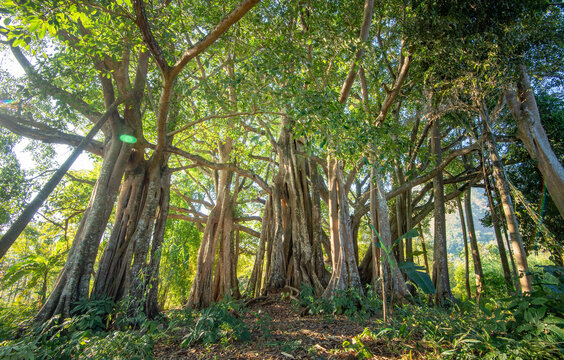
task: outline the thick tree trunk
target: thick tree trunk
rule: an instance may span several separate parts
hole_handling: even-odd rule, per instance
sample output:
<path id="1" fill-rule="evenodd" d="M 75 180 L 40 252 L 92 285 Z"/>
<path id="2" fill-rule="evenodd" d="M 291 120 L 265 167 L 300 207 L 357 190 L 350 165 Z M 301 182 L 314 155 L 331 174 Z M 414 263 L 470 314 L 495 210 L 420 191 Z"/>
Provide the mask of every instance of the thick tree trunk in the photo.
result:
<path id="1" fill-rule="evenodd" d="M 148 284 L 147 295 L 145 303 L 145 313 L 148 318 L 152 319 L 159 315 L 161 307 L 158 301 L 159 274 L 162 246 L 164 239 L 167 218 L 169 213 L 171 172 L 165 169 L 161 181 L 161 185 L 158 212 L 156 218 L 155 226 L 152 239 L 150 260 L 148 266 L 148 271 L 149 277 L 145 284 Z"/>
<path id="2" fill-rule="evenodd" d="M 267 266 L 267 278 L 266 291 L 270 292 L 281 289 L 286 285 L 286 281 L 285 277 L 286 269 L 284 258 L 284 229 L 282 217 L 282 211 L 281 196 L 279 186 L 274 185 L 272 196 L 273 218 L 274 228 L 273 235 L 270 241 L 268 241 L 267 252 L 269 256 Z"/>
<path id="3" fill-rule="evenodd" d="M 403 276 L 397 265 L 397 261 L 394 255 L 393 248 L 393 240 L 389 217 L 389 211 L 384 190 L 383 183 L 377 168 L 373 173 L 374 177 L 373 179 L 376 183 L 375 192 L 375 196 L 378 218 L 378 227 L 380 234 L 382 247 L 380 250 L 380 271 L 383 281 L 384 290 L 388 295 L 403 298 L 409 293 Z"/>
<path id="4" fill-rule="evenodd" d="M 148 171 L 148 177 L 147 194 L 143 201 L 141 214 L 131 240 L 133 244 L 133 259 L 129 270 L 126 276 L 126 292 L 131 302 L 129 305 L 130 315 L 133 315 L 138 312 L 145 312 L 145 305 L 147 301 L 147 292 L 151 279 L 150 269 L 148 265 L 148 257 L 150 250 L 153 232 L 157 215 L 157 210 L 161 196 L 161 182 L 164 169 L 160 166 L 167 160 L 154 158 L 155 163 L 150 165 Z"/>
<path id="5" fill-rule="evenodd" d="M 130 157 L 118 200 L 114 222 L 111 234 L 98 265 L 98 269 L 95 279 L 91 298 L 108 298 L 116 302 L 123 297 L 126 286 L 126 277 L 130 269 L 131 261 L 133 257 L 133 244 L 131 240 L 137 226 L 141 213 L 143 200 L 147 193 L 146 175 L 148 162 L 144 160 L 141 152 L 133 151 Z"/>
<path id="6" fill-rule="evenodd" d="M 467 224 L 468 234 L 472 255 L 475 276 L 476 288 L 476 298 L 479 303 L 480 296 L 483 290 L 483 272 L 481 260 L 476 235 L 473 218 L 473 214 L 471 204 L 471 187 L 469 187 L 464 196 L 465 210 L 467 220 Z"/>
<path id="7" fill-rule="evenodd" d="M 517 85 L 517 91 L 510 90 L 506 91 L 505 95 L 510 109 L 517 122 L 518 128 L 518 136 L 523 142 L 531 158 L 537 161 L 537 166 L 542 174 L 547 188 L 562 217 L 564 218 L 564 166 L 555 155 L 542 124 L 533 90 L 532 90 L 526 68 L 523 64 L 518 67 L 519 75 L 519 79 Z"/>
<path id="8" fill-rule="evenodd" d="M 84 214 L 65 264 L 48 299 L 35 317 L 35 322 L 44 322 L 55 316 L 70 317 L 72 308 L 75 302 L 81 299 L 88 298 L 90 286 L 90 280 L 100 241 L 112 210 L 125 168 L 126 163 L 130 150 L 130 146 L 121 142 L 118 138 L 117 124 L 112 122 L 113 134 L 106 142 L 104 157 L 100 174 L 92 194 L 89 205 Z"/>
<path id="9" fill-rule="evenodd" d="M 217 186 L 216 203 L 209 215 L 198 254 L 196 273 L 192 286 L 188 303 L 188 306 L 194 308 L 204 308 L 210 306 L 212 302 L 219 300 L 219 288 L 214 286 L 213 273 L 216 263 L 216 253 L 218 249 L 218 244 L 222 241 L 229 243 L 232 239 L 231 233 L 232 227 L 232 204 L 230 191 L 233 175 L 232 171 L 224 170 L 220 170 L 219 173 Z M 216 273 L 216 277 L 224 275 L 226 270 L 224 262 L 221 273 Z M 224 248 L 220 248 L 218 256 L 223 257 Z M 227 277 L 231 280 L 231 275 Z"/>
<path id="10" fill-rule="evenodd" d="M 463 210 L 461 202 L 460 197 L 457 198 L 457 203 L 459 214 L 459 219 L 460 219 L 464 244 L 465 272 L 465 287 L 467 299 L 471 299 L 471 292 L 469 274 L 469 255 L 468 240 L 466 224 Z"/>
<path id="11" fill-rule="evenodd" d="M 532 284 L 528 272 L 527 258 L 525 253 L 517 219 L 515 213 L 508 182 L 501 159 L 498 153 L 495 141 L 489 121 L 489 115 L 484 105 L 481 113 L 484 124 L 484 133 L 489 151 L 491 160 L 493 165 L 493 173 L 500 196 L 508 229 L 510 234 L 511 244 L 516 262 L 521 289 L 522 293 L 528 293 L 532 291 Z"/>
<path id="12" fill-rule="evenodd" d="M 331 298 L 338 290 L 345 290 L 349 288 L 356 288 L 361 294 L 363 293 L 357 264 L 354 253 L 354 249 L 346 191 L 344 182 L 342 165 L 337 159 L 328 154 L 328 180 L 329 200 L 328 204 L 330 220 L 330 235 L 333 271 L 329 282 L 323 294 L 324 298 Z"/>
<path id="13" fill-rule="evenodd" d="M 235 299 L 240 297 L 237 277 L 236 264 L 236 253 L 234 237 L 233 220 L 233 209 L 237 191 L 232 195 L 227 188 L 224 198 L 224 203 L 221 220 L 221 235 L 219 239 L 217 259 L 214 280 L 214 291 L 213 293 L 214 301 L 218 302 L 226 296 L 230 296 Z M 235 184 L 237 187 L 237 180 Z"/>
<path id="14" fill-rule="evenodd" d="M 452 301 L 453 297 L 450 286 L 449 279 L 447 248 L 446 236 L 445 203 L 443 176 L 442 171 L 437 174 L 433 180 L 434 204 L 434 223 L 435 227 L 434 242 L 433 282 L 436 289 L 435 300 L 437 303 L 446 305 Z M 442 163 L 441 142 L 441 138 L 439 120 L 438 118 L 434 120 L 432 127 L 432 150 L 438 164 Z"/>
<path id="15" fill-rule="evenodd" d="M 266 240 L 272 243 L 271 266 L 267 275 L 268 279 L 267 286 L 267 291 L 274 291 L 288 285 L 298 289 L 303 285 L 313 287 L 317 294 L 321 293 L 325 284 L 326 272 L 324 267 L 320 233 L 321 229 L 320 220 L 319 191 L 314 181 L 311 192 L 316 194 L 311 195 L 307 179 L 308 169 L 311 177 L 317 179 L 317 170 L 312 162 L 306 162 L 306 158 L 302 153 L 300 141 L 293 138 L 290 120 L 284 118 L 278 143 L 279 171 L 274 180 L 274 186 L 272 199 L 273 205 L 274 227 L 273 238 Z"/>

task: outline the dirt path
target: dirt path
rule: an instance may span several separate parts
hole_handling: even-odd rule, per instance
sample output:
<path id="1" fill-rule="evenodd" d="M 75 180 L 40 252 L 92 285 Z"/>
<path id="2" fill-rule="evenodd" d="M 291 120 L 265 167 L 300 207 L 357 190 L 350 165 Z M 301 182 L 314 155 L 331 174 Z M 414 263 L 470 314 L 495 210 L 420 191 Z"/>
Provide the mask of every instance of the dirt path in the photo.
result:
<path id="1" fill-rule="evenodd" d="M 157 359 L 282 359 L 357 359 L 354 353 L 343 350 L 343 341 L 350 341 L 355 336 L 362 333 L 364 329 L 374 324 L 374 320 L 360 321 L 352 320 L 344 316 L 303 315 L 293 307 L 289 299 L 281 299 L 279 295 L 259 299 L 249 304 L 246 313 L 241 316 L 251 333 L 251 340 L 224 345 L 219 344 L 208 346 L 197 345 L 187 348 L 182 348 L 177 344 L 159 344 L 155 346 L 154 354 Z M 373 359 L 398 359 L 402 357 L 380 354 Z"/>

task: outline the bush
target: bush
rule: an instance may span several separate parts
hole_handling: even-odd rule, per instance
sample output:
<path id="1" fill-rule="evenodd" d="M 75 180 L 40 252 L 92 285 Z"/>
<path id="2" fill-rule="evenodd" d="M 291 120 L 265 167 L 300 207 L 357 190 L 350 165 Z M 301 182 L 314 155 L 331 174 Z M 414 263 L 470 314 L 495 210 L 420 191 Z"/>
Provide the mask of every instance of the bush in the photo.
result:
<path id="1" fill-rule="evenodd" d="M 115 308 L 115 304 L 107 300 L 85 300 L 77 303 L 73 311 L 74 317 L 62 320 L 55 318 L 45 323 L 32 325 L 23 336 L 17 337 L 13 330 L 10 334 L 10 340 L 5 340 L 0 343 L 0 359 L 6 359 L 146 359 L 152 358 L 152 351 L 156 335 L 154 322 L 146 322 L 139 331 L 121 331 L 107 332 L 115 315 L 111 310 Z"/>
<path id="2" fill-rule="evenodd" d="M 470 302 L 459 303 L 449 310 L 425 306 L 409 305 L 397 308 L 390 323 L 381 322 L 374 328 L 368 328 L 362 333 L 343 345 L 346 351 L 354 351 L 359 358 L 370 358 L 373 350 L 370 346 L 370 341 L 378 343 L 379 350 L 384 346 L 387 352 L 396 355 L 408 356 L 413 350 L 426 358 L 447 359 L 552 359 L 561 358 L 564 351 L 564 269 L 553 266 L 544 266 L 534 273 L 534 291 L 527 296 L 517 296 L 498 301 L 492 300 L 484 301 L 479 308 Z"/>
<path id="3" fill-rule="evenodd" d="M 216 303 L 200 312 L 193 324 L 189 326 L 189 333 L 184 338 L 181 346 L 189 346 L 198 343 L 209 345 L 219 342 L 224 345 L 236 341 L 245 341 L 250 339 L 250 333 L 246 325 L 240 318 L 238 313 L 242 311 L 242 306 L 240 302 L 232 301 L 226 298 L 223 302 Z"/>
<path id="4" fill-rule="evenodd" d="M 353 288 L 337 291 L 335 295 L 329 299 L 321 298 L 315 298 L 312 287 L 303 286 L 295 304 L 299 307 L 307 309 L 308 313 L 312 315 L 327 314 L 340 315 L 344 315 L 350 318 L 359 319 L 365 319 L 373 315 L 383 307 L 381 301 L 371 289 L 368 289 L 366 295 L 362 296 L 358 290 Z"/>

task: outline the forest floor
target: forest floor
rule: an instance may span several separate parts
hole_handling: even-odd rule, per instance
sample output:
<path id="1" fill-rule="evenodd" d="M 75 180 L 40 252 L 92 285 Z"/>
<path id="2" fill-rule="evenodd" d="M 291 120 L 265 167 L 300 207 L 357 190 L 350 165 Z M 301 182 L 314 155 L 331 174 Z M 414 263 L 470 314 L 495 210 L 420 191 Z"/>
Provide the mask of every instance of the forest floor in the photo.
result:
<path id="1" fill-rule="evenodd" d="M 345 349 L 343 343 L 362 333 L 366 327 L 374 328 L 378 317 L 362 320 L 352 319 L 343 315 L 309 315 L 295 306 L 289 298 L 281 299 L 280 294 L 256 299 L 247 305 L 247 311 L 241 317 L 252 334 L 249 341 L 237 341 L 229 344 L 199 345 L 184 348 L 178 343 L 157 343 L 152 354 L 158 359 L 285 359 L 358 359 L 357 355 L 354 351 Z M 415 352 L 410 355 L 410 344 L 379 341 L 363 341 L 363 344 L 369 349 L 373 359 L 419 359 L 421 354 Z"/>

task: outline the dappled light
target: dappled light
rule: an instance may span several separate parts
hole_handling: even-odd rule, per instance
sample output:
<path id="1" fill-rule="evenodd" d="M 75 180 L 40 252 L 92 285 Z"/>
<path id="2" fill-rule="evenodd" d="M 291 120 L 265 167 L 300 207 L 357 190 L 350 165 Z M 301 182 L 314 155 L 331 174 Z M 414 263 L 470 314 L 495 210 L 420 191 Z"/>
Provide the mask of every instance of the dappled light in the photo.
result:
<path id="1" fill-rule="evenodd" d="M 181 0 L 0 0 L 0 359 L 559 359 L 564 352 L 564 46 L 564 4 L 553 0 L 502 1 L 361 0 L 341 1 Z"/>

